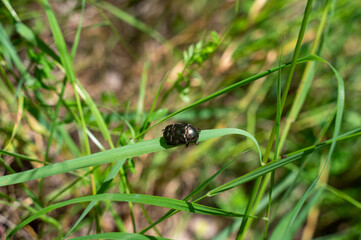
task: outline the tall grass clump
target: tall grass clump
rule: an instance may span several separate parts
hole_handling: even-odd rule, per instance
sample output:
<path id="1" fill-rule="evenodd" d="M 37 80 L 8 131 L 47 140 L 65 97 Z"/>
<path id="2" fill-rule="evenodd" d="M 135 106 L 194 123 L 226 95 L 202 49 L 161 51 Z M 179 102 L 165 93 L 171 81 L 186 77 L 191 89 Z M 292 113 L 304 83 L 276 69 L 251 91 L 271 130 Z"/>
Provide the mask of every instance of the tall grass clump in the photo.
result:
<path id="1" fill-rule="evenodd" d="M 275 1 L 195 2 L 169 1 L 160 2 L 142 1 L 14 1 L 2 0 L 0 7 L 0 202 L 0 237 L 6 239 L 355 239 L 361 238 L 360 160 L 361 111 L 359 106 L 361 87 L 359 82 L 361 57 L 358 29 L 361 23 L 361 4 L 357 1 Z M 162 135 L 162 128 L 176 122 L 187 122 L 201 129 L 198 145 L 167 145 Z"/>

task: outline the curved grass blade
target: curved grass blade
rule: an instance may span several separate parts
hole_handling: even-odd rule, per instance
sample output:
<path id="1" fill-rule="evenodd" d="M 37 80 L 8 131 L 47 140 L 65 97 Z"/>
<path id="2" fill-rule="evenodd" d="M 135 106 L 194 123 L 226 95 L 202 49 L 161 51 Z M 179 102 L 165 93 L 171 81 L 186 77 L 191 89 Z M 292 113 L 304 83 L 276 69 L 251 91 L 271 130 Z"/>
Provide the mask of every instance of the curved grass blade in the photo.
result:
<path id="1" fill-rule="evenodd" d="M 18 158 L 23 160 L 36 162 L 41 163 L 45 163 L 43 162 L 45 161 L 43 161 L 33 158 L 30 157 L 22 154 L 11 152 L 10 152 L 0 149 L 0 154 L 11 156 Z M 47 163 L 48 165 L 48 162 L 45 162 L 46 165 Z"/>
<path id="2" fill-rule="evenodd" d="M 124 159 L 115 163 L 100 187 L 97 191 L 97 194 L 100 194 L 105 193 L 106 190 L 111 183 L 114 178 L 120 170 L 125 161 L 125 159 Z M 64 238 L 64 239 L 68 237 L 71 233 L 79 224 L 90 211 L 95 205 L 98 202 L 96 201 L 91 201 L 76 222 L 72 227 L 67 233 Z"/>
<path id="3" fill-rule="evenodd" d="M 326 61 L 322 59 L 321 61 L 329 65 L 336 77 L 338 86 L 337 102 L 335 123 L 333 137 L 330 149 L 327 156 L 325 163 L 317 176 L 297 204 L 293 209 L 290 216 L 291 216 L 290 220 L 288 223 L 284 233 L 281 239 L 289 239 L 291 235 L 291 230 L 296 218 L 305 202 L 316 187 L 319 180 L 321 176 L 327 165 L 330 161 L 337 142 L 336 139 L 338 138 L 341 127 L 342 118 L 344 109 L 345 94 L 344 83 L 342 78 L 338 72 L 331 64 Z"/>
<path id="4" fill-rule="evenodd" d="M 44 7 L 52 34 L 58 50 L 59 51 L 59 55 L 62 65 L 64 68 L 67 79 L 69 80 L 73 87 L 75 100 L 76 100 L 77 109 L 80 117 L 80 125 L 82 130 L 83 138 L 85 149 L 86 154 L 89 155 L 90 153 L 90 148 L 89 141 L 87 137 L 86 128 L 86 124 L 84 118 L 82 106 L 76 89 L 76 77 L 73 65 L 72 57 L 70 55 L 67 48 L 64 37 L 61 30 L 55 15 L 50 6 L 48 0 L 42 0 L 43 7 Z"/>
<path id="5" fill-rule="evenodd" d="M 156 152 L 167 149 L 177 147 L 173 146 L 167 145 L 164 138 L 157 138 L 145 141 L 144 141 L 129 145 L 89 155 L 59 163 L 49 165 L 39 168 L 0 177 L 0 186 L 4 186 L 28 181 L 36 179 L 76 170 L 82 168 L 104 164 L 149 153 Z M 200 133 L 199 141 L 203 141 L 231 134 L 240 134 L 249 137 L 256 145 L 259 153 L 259 157 L 262 158 L 259 146 L 255 138 L 245 131 L 233 128 L 224 128 L 226 129 L 204 130 Z"/>
<path id="6" fill-rule="evenodd" d="M 195 194 L 199 192 L 207 186 L 208 186 L 210 182 L 211 182 L 221 173 L 233 163 L 236 159 L 234 159 L 228 163 L 219 170 L 204 182 L 199 186 L 195 189 L 182 200 L 187 201 L 192 198 Z M 165 214 L 152 224 L 140 231 L 138 232 L 142 234 L 143 234 L 149 230 L 150 229 L 154 227 L 159 223 L 174 215 L 179 212 L 181 212 L 179 210 L 171 209 Z M 194 200 L 194 202 L 195 202 L 199 201 L 201 198 Z"/>
<path id="7" fill-rule="evenodd" d="M 287 153 L 288 157 L 271 162 L 252 171 L 240 177 L 235 179 L 212 190 L 207 193 L 208 196 L 213 196 L 233 188 L 246 182 L 253 180 L 287 164 L 291 163 L 308 155 L 313 153 L 315 151 L 328 146 L 335 142 L 344 140 L 352 138 L 361 135 L 361 127 L 341 135 L 336 139 L 331 139 L 295 152 L 288 154 Z"/>
<path id="8" fill-rule="evenodd" d="M 68 205 L 85 202 L 94 201 L 105 201 L 128 202 L 137 203 L 150 205 L 168 208 L 175 209 L 187 212 L 202 214 L 207 215 L 230 217 L 242 217 L 245 215 L 237 213 L 230 212 L 215 208 L 195 203 L 192 203 L 181 200 L 167 198 L 163 197 L 146 195 L 138 194 L 112 194 L 109 193 L 105 194 L 101 194 L 82 197 L 69 200 L 57 203 L 42 209 L 20 223 L 11 231 L 7 237 L 9 239 L 19 230 L 34 220 L 43 215 L 51 211 Z M 259 218 L 252 216 L 247 216 L 253 218 Z"/>
<path id="9" fill-rule="evenodd" d="M 156 125 L 161 123 L 172 117 L 188 110 L 211 100 L 219 96 L 232 91 L 240 87 L 248 84 L 254 81 L 271 74 L 272 73 L 277 71 L 280 69 L 291 66 L 291 63 L 288 63 L 268 70 L 250 77 L 237 82 L 231 85 L 211 94 L 177 111 L 176 111 L 169 115 L 158 121 L 149 128 L 140 134 L 141 135 L 145 133 L 148 130 Z M 311 55 L 297 59 L 297 64 L 306 62 L 311 61 L 320 61 L 320 59 L 322 59 L 315 55 Z"/>

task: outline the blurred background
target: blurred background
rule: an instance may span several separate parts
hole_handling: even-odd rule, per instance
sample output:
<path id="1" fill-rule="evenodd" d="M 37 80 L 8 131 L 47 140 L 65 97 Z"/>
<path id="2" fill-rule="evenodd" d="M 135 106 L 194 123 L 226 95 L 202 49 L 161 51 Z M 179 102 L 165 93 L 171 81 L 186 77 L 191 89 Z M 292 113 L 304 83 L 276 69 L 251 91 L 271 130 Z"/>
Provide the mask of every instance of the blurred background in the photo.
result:
<path id="1" fill-rule="evenodd" d="M 142 140 L 133 138 L 143 130 L 142 125 L 152 105 L 162 81 L 166 76 L 151 122 L 156 122 L 167 115 L 238 81 L 278 66 L 281 50 L 283 63 L 291 62 L 307 1 L 264 0 L 246 1 L 164 1 L 160 0 L 108 1 L 87 1 L 82 11 L 81 1 L 49 1 L 70 52 L 73 46 L 78 26 L 83 14 L 83 21 L 80 38 L 73 64 L 76 76 L 94 101 L 112 133 L 113 142 L 120 146 Z M 0 22 L 32 80 L 23 82 L 19 69 L 9 63 L 4 44 L 0 45 L 1 60 L 0 101 L 0 148 L 36 159 L 53 163 L 75 158 L 85 153 L 79 128 L 74 120 L 75 105 L 74 88 L 67 82 L 57 120 L 58 127 L 46 156 L 52 119 L 64 81 L 64 70 L 46 48 L 57 51 L 42 2 L 36 1 L 4 1 L 0 5 Z M 226 136 L 201 143 L 197 146 L 179 147 L 129 160 L 125 169 L 129 184 L 134 192 L 178 199 L 183 198 L 228 162 L 235 160 L 234 164 L 212 182 L 208 190 L 240 176 L 258 167 L 258 154 L 253 151 L 245 151 L 254 146 L 250 141 L 238 136 Z M 341 133 L 360 127 L 361 76 L 361 1 L 340 1 L 314 1 L 301 48 L 300 57 L 315 53 L 331 63 L 344 79 L 346 95 Z M 149 130 L 144 136 L 145 140 L 160 137 L 165 126 L 175 122 L 187 122 L 202 129 L 229 128 L 243 129 L 254 135 L 264 151 L 271 132 L 276 114 L 277 72 L 173 117 Z M 337 98 L 337 82 L 333 73 L 327 65 L 319 62 L 314 65 L 312 81 L 299 114 L 291 125 L 282 149 L 279 155 L 290 153 L 315 144 L 329 118 L 333 116 Z M 346 201 L 332 191 L 324 191 L 314 209 L 306 213 L 295 232 L 296 239 L 357 239 L 361 225 L 360 208 Z M 323 183 L 352 197 L 360 203 L 361 157 L 360 138 L 338 142 Z M 233 239 L 235 232 L 230 230 L 236 219 L 181 213 L 159 224 L 158 228 L 164 237 L 180 239 Z M 276 171 L 275 186 L 287 183 L 292 172 L 299 171 L 295 186 L 286 200 L 275 194 L 275 203 L 280 204 L 273 214 L 269 229 L 271 233 L 282 218 L 295 205 L 317 174 L 328 152 L 327 148 L 312 154 L 305 165 L 303 161 L 298 161 Z M 61 174 L 41 180 L 28 182 L 27 187 L 35 192 L 39 191 L 40 200 L 46 203 L 92 194 L 87 177 L 58 194 L 79 176 Z M 253 187 L 252 181 L 216 197 L 203 199 L 201 203 L 230 211 L 243 212 Z M 4 204 L 0 208 L 1 215 L 14 223 L 31 213 L 25 208 L 16 209 L 8 203 L 19 201 L 25 204 L 29 198 L 19 185 L 1 189 Z M 126 231 L 132 232 L 132 221 L 126 204 L 113 204 L 114 212 L 105 214 L 101 223 L 104 232 L 119 230 L 114 215 L 118 215 Z M 58 231 L 50 224 L 37 220 L 21 232 L 23 239 L 31 239 L 36 236 L 42 239 L 52 239 Z M 82 212 L 83 206 L 78 205 L 51 212 L 51 216 L 59 221 L 63 232 L 68 231 Z M 282 116 L 281 131 L 289 114 L 307 64 L 298 64 L 296 69 Z M 98 142 L 109 148 L 100 133 L 89 109 L 84 105 L 84 118 L 96 141 L 90 141 L 92 153 L 100 151 Z M 2 155 L 3 160 L 16 171 L 23 171 L 44 165 L 36 162 L 21 162 L 12 156 Z M 260 239 L 264 226 L 264 221 L 255 221 L 248 232 L 247 239 Z M 134 207 L 134 214 L 138 231 L 149 225 L 140 207 Z M 152 219 L 159 219 L 167 209 L 145 206 Z M 21 120 L 15 95 L 16 91 L 22 91 L 24 98 Z M 102 180 L 107 172 L 107 166 L 102 166 L 95 174 L 96 181 Z M 320 140 L 332 139 L 332 125 Z M 89 228 L 82 227 L 75 233 L 86 235 Z M 281 72 L 282 82 L 286 80 L 289 68 Z M 232 232 L 221 238 L 222 229 Z M 315 40 L 320 29 L 322 34 L 315 46 Z M 27 30 L 31 31 L 37 39 L 30 39 Z M 4 168 L 0 169 L 0 175 L 9 174 Z M 4 228 L 8 227 L 8 221 L 2 221 Z M 14 125 L 17 129 L 16 135 L 12 136 Z M 24 25 L 15 24 L 20 19 Z M 39 47 L 39 41 L 47 47 Z M 113 186 L 117 189 L 118 181 Z"/>

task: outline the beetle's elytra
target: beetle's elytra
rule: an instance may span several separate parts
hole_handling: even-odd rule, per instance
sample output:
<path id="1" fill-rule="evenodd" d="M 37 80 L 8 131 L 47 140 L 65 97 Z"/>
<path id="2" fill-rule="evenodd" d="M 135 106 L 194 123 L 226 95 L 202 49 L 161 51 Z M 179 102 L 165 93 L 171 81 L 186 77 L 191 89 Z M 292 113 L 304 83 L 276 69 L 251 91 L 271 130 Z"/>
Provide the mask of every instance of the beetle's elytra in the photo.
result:
<path id="1" fill-rule="evenodd" d="M 199 137 L 200 129 L 195 127 L 190 124 L 184 123 L 176 123 L 174 124 L 169 125 L 164 129 L 163 130 L 163 136 L 167 144 L 170 145 L 186 144 L 186 147 L 188 147 L 189 143 L 194 142 L 198 145 L 197 141 Z"/>

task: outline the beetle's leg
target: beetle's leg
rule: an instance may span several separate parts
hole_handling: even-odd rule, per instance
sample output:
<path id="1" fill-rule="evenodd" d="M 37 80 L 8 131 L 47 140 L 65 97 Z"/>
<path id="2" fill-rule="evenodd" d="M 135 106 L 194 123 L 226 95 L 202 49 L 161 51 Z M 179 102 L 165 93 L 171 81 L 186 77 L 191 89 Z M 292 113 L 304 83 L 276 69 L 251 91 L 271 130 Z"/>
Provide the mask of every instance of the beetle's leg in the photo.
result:
<path id="1" fill-rule="evenodd" d="M 189 143 L 188 144 L 187 142 L 186 147 L 188 147 Z"/>

